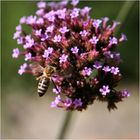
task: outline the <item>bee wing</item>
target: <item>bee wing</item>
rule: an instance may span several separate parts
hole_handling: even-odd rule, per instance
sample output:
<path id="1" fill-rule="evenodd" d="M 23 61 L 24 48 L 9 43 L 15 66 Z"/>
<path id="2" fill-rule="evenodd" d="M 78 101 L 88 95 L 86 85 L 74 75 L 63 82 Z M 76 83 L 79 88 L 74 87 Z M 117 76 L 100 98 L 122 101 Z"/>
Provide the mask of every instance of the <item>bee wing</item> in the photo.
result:
<path id="1" fill-rule="evenodd" d="M 44 69 L 40 64 L 36 63 L 33 63 L 29 65 L 30 68 L 33 74 L 33 75 L 38 76 L 42 74 Z"/>

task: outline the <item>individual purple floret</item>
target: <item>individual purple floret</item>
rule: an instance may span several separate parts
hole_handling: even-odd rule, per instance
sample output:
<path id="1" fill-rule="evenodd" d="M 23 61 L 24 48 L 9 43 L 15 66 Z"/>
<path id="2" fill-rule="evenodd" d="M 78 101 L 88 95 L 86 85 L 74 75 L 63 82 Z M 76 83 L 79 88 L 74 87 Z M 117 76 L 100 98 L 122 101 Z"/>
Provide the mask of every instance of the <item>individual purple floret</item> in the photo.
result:
<path id="1" fill-rule="evenodd" d="M 61 102 L 61 98 L 59 94 L 51 104 L 51 107 L 58 107 L 56 106 L 60 103 L 58 102 Z"/>
<path id="2" fill-rule="evenodd" d="M 35 30 L 35 35 L 37 36 L 41 36 L 41 34 L 42 30 L 40 28 L 39 30 Z"/>
<path id="3" fill-rule="evenodd" d="M 127 41 L 127 39 L 126 35 L 122 33 L 121 35 L 121 39 L 120 37 L 119 42 L 126 41 Z"/>
<path id="4" fill-rule="evenodd" d="M 27 24 L 32 25 L 36 23 L 37 16 L 36 18 L 36 16 L 32 16 L 32 15 L 28 17 L 27 16 L 26 22 Z"/>
<path id="5" fill-rule="evenodd" d="M 82 106 L 82 102 L 81 99 L 75 99 L 73 103 L 75 108 L 80 107 Z"/>
<path id="6" fill-rule="evenodd" d="M 41 41 L 44 41 L 48 39 L 49 37 L 50 36 L 46 33 L 43 35 L 41 35 Z"/>
<path id="7" fill-rule="evenodd" d="M 45 8 L 46 6 L 46 2 L 41 1 L 37 3 L 37 7 L 41 9 L 41 8 Z"/>
<path id="8" fill-rule="evenodd" d="M 53 49 L 52 47 L 48 47 L 48 49 L 44 51 L 43 57 L 47 59 L 48 58 L 51 53 L 52 55 Z"/>
<path id="9" fill-rule="evenodd" d="M 130 96 L 130 92 L 126 89 L 125 89 L 121 91 L 122 96 L 125 97 L 129 97 Z"/>
<path id="10" fill-rule="evenodd" d="M 111 68 L 110 72 L 114 74 L 115 75 L 116 75 L 120 72 L 118 67 L 111 67 Z"/>
<path id="11" fill-rule="evenodd" d="M 74 8 L 71 13 L 70 15 L 72 19 L 75 18 L 77 18 L 79 15 L 79 9 L 78 8 Z"/>
<path id="12" fill-rule="evenodd" d="M 32 54 L 31 53 L 27 53 L 26 55 L 25 53 L 25 61 L 27 61 L 31 59 L 32 58 Z"/>
<path id="13" fill-rule="evenodd" d="M 92 24 L 94 28 L 95 27 L 97 29 L 99 27 L 102 22 L 103 21 L 99 19 L 95 19 Z"/>
<path id="14" fill-rule="evenodd" d="M 103 87 L 98 90 L 102 93 L 101 94 L 105 96 L 106 95 L 111 92 L 110 91 L 108 84 L 107 86 L 103 85 Z"/>
<path id="15" fill-rule="evenodd" d="M 82 9 L 81 9 L 80 13 L 81 11 L 81 15 L 83 15 L 83 16 L 87 14 L 89 14 L 89 13 L 91 9 L 90 7 L 86 6 Z"/>
<path id="16" fill-rule="evenodd" d="M 55 35 L 54 40 L 52 41 L 57 42 L 61 42 L 61 36 L 59 35 Z"/>
<path id="17" fill-rule="evenodd" d="M 16 31 L 21 31 L 22 30 L 22 26 L 21 25 L 17 25 L 19 26 L 16 26 Z"/>
<path id="18" fill-rule="evenodd" d="M 40 9 L 36 11 L 36 15 L 40 16 L 44 15 L 44 9 Z"/>
<path id="19" fill-rule="evenodd" d="M 102 70 L 106 72 L 110 72 L 110 70 L 111 70 L 109 66 L 104 66 Z"/>
<path id="20" fill-rule="evenodd" d="M 67 32 L 69 32 L 69 28 L 68 30 L 66 26 L 59 29 L 59 31 L 63 34 Z"/>
<path id="21" fill-rule="evenodd" d="M 14 58 L 18 58 L 18 57 L 20 54 L 20 52 L 18 48 L 14 48 L 16 49 L 13 49 L 12 57 Z"/>
<path id="22" fill-rule="evenodd" d="M 71 4 L 74 6 L 76 6 L 79 2 L 79 0 L 72 0 Z"/>
<path id="23" fill-rule="evenodd" d="M 118 43 L 117 38 L 113 37 L 114 38 L 110 38 L 109 43 L 109 45 L 117 44 Z"/>
<path id="24" fill-rule="evenodd" d="M 76 46 L 72 48 L 71 49 L 71 50 L 73 54 L 77 54 L 79 50 L 77 46 Z"/>
<path id="25" fill-rule="evenodd" d="M 20 37 L 21 35 L 21 31 L 18 31 L 18 30 L 14 33 L 13 38 L 14 39 L 16 39 Z"/>
<path id="26" fill-rule="evenodd" d="M 21 76 L 25 71 L 28 65 L 26 64 L 28 63 L 23 63 L 25 64 L 21 65 L 19 70 L 18 71 L 18 72 Z"/>
<path id="27" fill-rule="evenodd" d="M 17 44 L 19 44 L 19 45 L 24 43 L 24 41 L 23 37 L 21 37 L 17 39 Z"/>
<path id="28" fill-rule="evenodd" d="M 81 31 L 80 30 L 80 34 L 81 36 L 85 36 L 89 33 L 85 30 Z"/>
<path id="29" fill-rule="evenodd" d="M 50 12 L 45 14 L 46 15 L 42 16 L 50 22 L 54 22 L 55 20 L 55 12 L 53 10 L 51 11 Z"/>
<path id="30" fill-rule="evenodd" d="M 68 57 L 69 56 L 64 54 L 59 58 L 59 62 L 62 63 L 66 62 Z"/>
<path id="31" fill-rule="evenodd" d="M 52 26 L 48 26 L 46 29 L 46 33 L 50 32 L 51 33 L 52 33 L 54 29 L 54 25 L 50 25 Z"/>
<path id="32" fill-rule="evenodd" d="M 26 23 L 26 16 L 23 16 L 20 20 L 20 24 L 22 24 Z"/>
<path id="33" fill-rule="evenodd" d="M 95 35 L 94 37 L 92 37 L 89 41 L 94 45 L 96 45 L 99 40 Z"/>
<path id="34" fill-rule="evenodd" d="M 90 76 L 92 72 L 92 69 L 90 68 L 85 67 L 83 71 L 82 69 L 82 75 L 85 76 Z"/>
<path id="35" fill-rule="evenodd" d="M 34 45 L 34 39 L 30 37 L 32 36 L 28 35 L 25 37 L 26 42 L 27 43 L 23 45 L 24 50 L 25 49 L 30 48 Z"/>
<path id="36" fill-rule="evenodd" d="M 66 8 L 58 10 L 57 10 L 55 14 L 57 15 L 59 19 L 65 19 L 66 15 Z"/>
<path id="37" fill-rule="evenodd" d="M 72 104 L 72 100 L 69 98 L 68 98 L 64 101 L 64 105 L 67 107 L 70 107 Z"/>
<path id="38" fill-rule="evenodd" d="M 103 68 L 102 67 L 102 63 L 99 61 L 95 61 L 93 67 L 97 69 Z"/>

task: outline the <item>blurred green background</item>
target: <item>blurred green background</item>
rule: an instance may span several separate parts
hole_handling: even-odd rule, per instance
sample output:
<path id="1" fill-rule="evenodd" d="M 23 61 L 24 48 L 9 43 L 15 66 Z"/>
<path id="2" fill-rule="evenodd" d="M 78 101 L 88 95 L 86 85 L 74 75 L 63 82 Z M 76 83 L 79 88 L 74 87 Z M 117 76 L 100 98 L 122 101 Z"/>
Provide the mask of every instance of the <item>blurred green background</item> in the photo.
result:
<path id="1" fill-rule="evenodd" d="M 13 130 L 17 120 L 10 120 L 9 108 L 14 102 L 15 106 L 19 105 L 20 100 L 23 104 L 21 105 L 25 110 L 25 107 L 23 107 L 27 100 L 30 102 L 35 99 L 36 104 L 40 99 L 36 96 L 37 81 L 36 83 L 35 78 L 30 75 L 26 75 L 20 76 L 16 73 L 19 67 L 23 62 L 23 58 L 17 59 L 12 59 L 11 55 L 12 53 L 12 49 L 18 47 L 22 47 L 17 45 L 15 40 L 12 39 L 15 31 L 15 27 L 18 25 L 20 17 L 24 16 L 34 15 L 36 8 L 36 2 L 30 1 L 1 1 L 1 40 L 2 49 L 1 47 L 2 63 L 2 75 L 1 73 L 2 78 L 1 83 L 2 81 L 2 136 L 6 138 L 12 138 L 19 137 L 23 138 L 24 134 L 18 135 L 12 133 L 11 130 L 12 129 L 7 126 L 9 122 L 13 126 Z M 128 17 L 125 21 L 125 25 L 121 31 L 127 35 L 128 41 L 124 43 L 123 42 L 119 49 L 120 50 L 123 61 L 121 65 L 121 70 L 123 75 L 123 79 L 121 83 L 120 87 L 124 87 L 124 86 L 130 90 L 134 96 L 138 97 L 139 62 L 139 12 L 138 14 L 139 8 L 139 2 L 137 1 L 134 5 L 130 12 Z M 110 20 L 115 20 L 120 10 L 124 3 L 124 1 L 81 1 L 78 7 L 82 7 L 86 5 L 92 7 L 91 16 L 94 18 L 100 18 L 105 16 L 109 16 Z M 35 135 L 28 134 L 25 134 L 25 138 L 30 138 L 34 137 L 39 138 L 36 136 L 42 136 L 41 134 Z M 137 125 L 134 125 L 135 131 L 136 133 L 133 135 L 138 136 L 136 131 L 138 127 L 136 122 L 133 122 Z M 49 137 L 49 133 L 47 138 L 54 138 L 53 135 Z M 138 118 L 136 116 L 135 121 L 138 121 Z M 47 99 L 43 99 L 43 101 L 47 102 Z M 41 100 L 38 104 L 42 105 Z M 130 4 L 134 2 L 129 1 Z M 16 114 L 17 113 L 18 111 L 14 113 Z M 137 106 L 137 102 L 135 105 Z M 22 97 L 23 95 L 23 101 Z M 61 112 L 56 112 L 59 113 Z"/>

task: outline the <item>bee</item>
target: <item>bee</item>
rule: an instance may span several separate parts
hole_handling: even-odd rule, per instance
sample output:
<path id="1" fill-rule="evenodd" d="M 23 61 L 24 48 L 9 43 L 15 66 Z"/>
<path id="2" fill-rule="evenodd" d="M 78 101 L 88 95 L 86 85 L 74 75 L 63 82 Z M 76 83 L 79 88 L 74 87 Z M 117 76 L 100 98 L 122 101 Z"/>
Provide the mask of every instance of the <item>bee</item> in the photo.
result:
<path id="1" fill-rule="evenodd" d="M 37 76 L 36 80 L 39 80 L 38 85 L 37 92 L 40 97 L 42 97 L 47 91 L 51 81 L 52 81 L 55 86 L 56 88 L 56 86 L 52 79 L 51 80 L 52 75 L 56 72 L 56 68 L 52 66 L 49 65 L 44 68 L 40 65 L 34 64 L 29 66 L 32 68 L 32 73 L 36 76 Z"/>
<path id="2" fill-rule="evenodd" d="M 37 77 L 36 80 L 40 81 L 38 83 L 38 85 L 37 92 L 40 97 L 42 97 L 47 91 L 50 84 L 51 81 L 58 92 L 59 92 L 59 91 L 52 78 L 53 75 L 57 74 L 58 71 L 56 71 L 56 67 L 52 66 L 49 65 L 45 67 L 45 68 L 40 65 L 36 63 L 32 63 L 34 64 L 30 64 L 30 66 L 29 66 L 31 70 L 33 75 Z M 70 70 L 65 71 L 61 70 L 63 71 L 59 72 L 59 75 L 63 76 L 63 78 L 67 78 L 71 77 L 71 68 L 68 69 Z"/>
<path id="3" fill-rule="evenodd" d="M 38 87 L 37 92 L 40 97 L 44 95 L 45 95 L 45 94 L 47 91 L 50 84 L 51 78 L 51 77 L 54 73 L 56 70 L 56 68 L 52 66 L 49 66 L 49 65 L 43 69 L 43 74 L 36 79 L 39 80 L 38 85 Z"/>

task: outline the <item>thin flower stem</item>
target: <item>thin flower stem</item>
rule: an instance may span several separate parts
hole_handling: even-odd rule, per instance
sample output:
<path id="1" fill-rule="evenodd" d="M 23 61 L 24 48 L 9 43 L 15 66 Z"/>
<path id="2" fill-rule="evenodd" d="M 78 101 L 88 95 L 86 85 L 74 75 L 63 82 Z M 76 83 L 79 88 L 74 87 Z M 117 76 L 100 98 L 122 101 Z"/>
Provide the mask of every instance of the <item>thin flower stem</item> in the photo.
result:
<path id="1" fill-rule="evenodd" d="M 72 111 L 67 111 L 69 112 L 66 112 L 65 118 L 62 126 L 60 130 L 60 132 L 58 138 L 59 139 L 64 139 L 68 131 L 70 122 L 71 122 L 72 115 Z"/>
<path id="2" fill-rule="evenodd" d="M 135 5 L 136 1 L 128 1 L 126 0 L 121 8 L 119 13 L 116 19 L 116 21 L 120 21 L 121 23 L 120 27 L 119 25 L 118 28 L 116 30 L 115 35 L 118 35 L 121 30 L 121 28 L 122 30 L 124 26 L 127 21 L 128 17 L 130 14 L 132 10 Z"/>
<path id="3" fill-rule="evenodd" d="M 131 12 L 136 2 L 137 1 L 125 1 L 121 9 L 120 10 L 120 11 L 116 19 L 116 21 L 120 21 L 121 23 L 121 24 L 115 33 L 117 36 L 118 34 L 121 30 L 125 24 L 129 15 Z M 72 116 L 72 113 L 74 112 L 68 111 L 65 116 L 65 118 L 61 128 L 60 131 L 58 138 L 59 139 L 64 139 L 68 131 Z"/>

